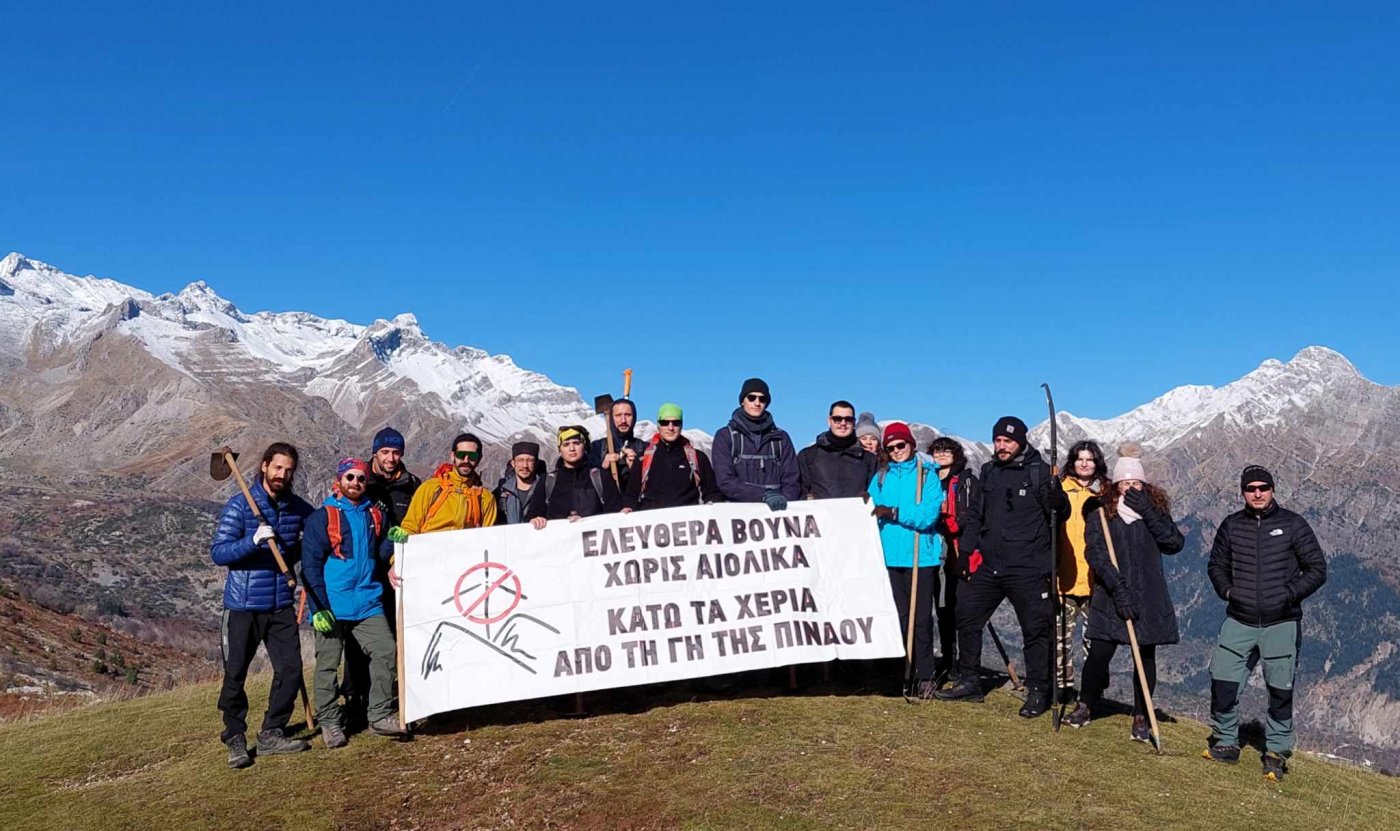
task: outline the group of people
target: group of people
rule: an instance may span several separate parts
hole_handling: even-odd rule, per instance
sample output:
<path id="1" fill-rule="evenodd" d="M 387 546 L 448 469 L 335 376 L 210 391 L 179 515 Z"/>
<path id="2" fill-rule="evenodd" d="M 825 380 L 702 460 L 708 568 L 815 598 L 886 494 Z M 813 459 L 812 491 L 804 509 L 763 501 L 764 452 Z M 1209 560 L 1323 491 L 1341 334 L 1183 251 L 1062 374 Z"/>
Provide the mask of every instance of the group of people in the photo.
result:
<path id="1" fill-rule="evenodd" d="M 1112 658 L 1134 624 L 1147 691 L 1134 675 L 1133 740 L 1148 741 L 1147 701 L 1156 681 L 1156 648 L 1179 641 L 1179 627 L 1162 560 L 1185 545 L 1167 494 L 1149 478 L 1138 446 L 1120 447 L 1111 471 L 1098 444 L 1083 440 L 1070 448 L 1060 477 L 1029 440 L 1025 422 L 1008 415 L 994 424 L 991 459 L 974 472 L 959 441 L 939 436 L 921 452 L 909 425 L 896 421 L 881 426 L 844 399 L 829 406 L 826 430 L 800 452 L 773 419 L 768 383 L 751 377 L 741 387 L 738 405 L 706 454 L 684 437 L 682 408 L 663 403 L 649 442 L 636 437 L 637 407 L 626 398 L 613 402 L 604 437 L 593 441 L 582 424 L 559 427 L 555 465 L 546 470 L 538 442 L 516 442 L 506 469 L 493 489 L 479 474 L 485 444 L 469 431 L 453 438 L 448 459 L 422 482 L 404 467 L 404 436 L 387 426 L 375 436 L 369 459 L 344 458 L 324 504 L 316 510 L 291 491 L 298 451 L 284 442 L 269 446 L 251 492 L 257 511 L 239 493 L 223 509 L 211 548 L 213 562 L 228 568 L 223 617 L 224 684 L 219 701 L 230 767 L 248 767 L 244 681 L 256 647 L 265 644 L 275 675 L 256 749 L 261 755 L 309 750 L 310 743 L 284 734 L 302 684 L 296 598 L 268 543 L 275 542 L 289 563 L 301 562 L 304 603 L 315 631 L 314 710 L 327 748 L 342 747 L 356 721 L 380 736 L 407 738 L 396 709 L 394 613 L 394 547 L 416 534 L 514 523 L 543 528 L 550 521 L 726 501 L 760 503 L 777 512 L 799 499 L 862 497 L 872 506 L 902 632 L 911 630 L 912 697 L 942 700 L 982 700 L 982 636 L 1000 603 L 1010 601 L 1022 633 L 1026 698 L 1019 715 L 1034 719 L 1051 709 L 1056 683 L 1071 727 L 1084 727 L 1100 712 Z M 1261 661 L 1269 697 L 1264 774 L 1281 780 L 1293 748 L 1292 699 L 1300 636 L 1301 603 L 1326 581 L 1326 560 L 1307 521 L 1276 503 L 1270 471 L 1251 465 L 1241 475 L 1242 507 L 1221 523 L 1209 558 L 1209 578 L 1228 611 L 1212 661 L 1211 738 L 1204 757 L 1229 764 L 1240 759 L 1238 695 L 1253 666 Z M 1083 626 L 1082 686 L 1075 690 L 1074 632 Z"/>

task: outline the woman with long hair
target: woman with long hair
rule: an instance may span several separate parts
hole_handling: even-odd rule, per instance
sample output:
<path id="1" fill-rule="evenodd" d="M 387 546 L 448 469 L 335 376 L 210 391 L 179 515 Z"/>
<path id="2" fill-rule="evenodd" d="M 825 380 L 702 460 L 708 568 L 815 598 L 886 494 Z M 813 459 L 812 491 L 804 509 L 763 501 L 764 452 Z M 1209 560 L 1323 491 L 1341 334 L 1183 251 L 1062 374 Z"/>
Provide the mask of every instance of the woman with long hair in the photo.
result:
<path id="1" fill-rule="evenodd" d="M 1062 469 L 1064 474 L 1059 484 L 1069 500 L 1071 507 L 1059 531 L 1057 586 L 1062 617 L 1056 621 L 1056 660 L 1060 669 L 1061 701 L 1072 701 L 1075 675 L 1073 644 L 1076 629 L 1087 625 L 1092 586 L 1092 575 L 1085 553 L 1085 504 L 1098 494 L 1106 493 L 1110 485 L 1108 466 L 1103 451 L 1095 441 L 1083 440 L 1071 445 Z M 1086 640 L 1083 645 L 1085 658 L 1088 645 Z"/>
<path id="2" fill-rule="evenodd" d="M 1074 728 L 1088 724 L 1109 682 L 1109 666 L 1119 644 L 1129 643 L 1126 621 L 1133 620 L 1149 694 L 1156 686 L 1156 646 L 1179 642 L 1177 619 L 1164 574 L 1162 556 L 1179 553 L 1185 542 L 1171 515 L 1169 496 L 1147 480 L 1137 444 L 1122 446 L 1113 468 L 1112 485 L 1100 498 L 1086 505 L 1086 556 L 1095 576 L 1086 634 L 1089 646 L 1083 673 L 1083 688 L 1078 706 L 1065 720 Z M 1151 740 L 1145 698 L 1135 672 L 1132 739 L 1145 742 Z M 1106 518 L 1117 562 L 1116 567 L 1111 563 L 1101 517 Z"/>
<path id="3" fill-rule="evenodd" d="M 934 676 L 935 686 L 950 678 L 957 668 L 956 596 L 958 583 L 967 567 L 962 558 L 977 549 L 980 530 L 980 490 L 977 476 L 968 468 L 965 450 L 955 438 L 941 436 L 933 440 L 928 448 L 929 455 L 938 466 L 937 472 L 942 488 L 942 505 L 936 528 L 944 542 L 944 563 L 938 570 L 934 605 L 940 644 L 940 652 Z"/>

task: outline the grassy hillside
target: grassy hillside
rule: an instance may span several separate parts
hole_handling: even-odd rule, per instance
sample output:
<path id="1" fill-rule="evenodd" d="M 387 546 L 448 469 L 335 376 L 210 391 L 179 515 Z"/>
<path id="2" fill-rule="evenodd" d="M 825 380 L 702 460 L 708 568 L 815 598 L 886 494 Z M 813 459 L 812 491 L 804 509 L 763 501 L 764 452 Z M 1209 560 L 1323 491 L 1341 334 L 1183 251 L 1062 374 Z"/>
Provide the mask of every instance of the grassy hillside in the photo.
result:
<path id="1" fill-rule="evenodd" d="M 1400 781 L 1303 756 L 1282 785 L 1263 781 L 1254 752 L 1233 769 L 1198 759 L 1207 731 L 1191 722 L 1164 725 L 1168 754 L 1161 758 L 1127 739 L 1128 719 L 1121 715 L 1054 736 L 1047 717 L 1030 723 L 1015 717 L 1016 698 L 997 692 L 983 705 L 930 703 L 917 706 L 877 696 L 804 696 L 692 701 L 678 692 L 651 698 L 590 696 L 598 713 L 587 719 L 563 719 L 539 704 L 485 708 L 462 717 L 436 720 L 409 745 L 356 735 L 348 748 L 266 758 L 244 772 L 225 768 L 212 684 L 0 726 L 0 829 L 159 829 L 506 828 L 759 828 L 917 828 L 1148 829 L 1253 827 L 1271 830 L 1400 829 Z"/>

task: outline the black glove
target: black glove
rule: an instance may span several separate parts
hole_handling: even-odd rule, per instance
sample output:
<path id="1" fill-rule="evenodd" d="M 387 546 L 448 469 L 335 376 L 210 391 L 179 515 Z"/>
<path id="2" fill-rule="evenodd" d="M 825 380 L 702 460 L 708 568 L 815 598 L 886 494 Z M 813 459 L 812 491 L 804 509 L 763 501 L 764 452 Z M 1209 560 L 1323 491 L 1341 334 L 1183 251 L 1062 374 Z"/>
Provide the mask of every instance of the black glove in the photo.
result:
<path id="1" fill-rule="evenodd" d="M 1126 621 L 1139 619 L 1140 615 L 1128 591 L 1125 588 L 1120 590 L 1114 598 L 1115 607 L 1117 613 L 1120 618 Z"/>
<path id="2" fill-rule="evenodd" d="M 778 511 L 785 510 L 788 506 L 787 500 L 782 493 L 776 490 L 766 490 L 763 496 L 763 502 L 773 511 Z"/>
<path id="3" fill-rule="evenodd" d="M 886 506 L 876 506 L 872 512 L 873 516 L 880 520 L 891 522 L 897 521 L 897 509 Z"/>
<path id="4" fill-rule="evenodd" d="M 1146 491 L 1130 487 L 1121 497 L 1123 502 L 1134 511 L 1144 517 L 1155 512 L 1155 506 Z"/>

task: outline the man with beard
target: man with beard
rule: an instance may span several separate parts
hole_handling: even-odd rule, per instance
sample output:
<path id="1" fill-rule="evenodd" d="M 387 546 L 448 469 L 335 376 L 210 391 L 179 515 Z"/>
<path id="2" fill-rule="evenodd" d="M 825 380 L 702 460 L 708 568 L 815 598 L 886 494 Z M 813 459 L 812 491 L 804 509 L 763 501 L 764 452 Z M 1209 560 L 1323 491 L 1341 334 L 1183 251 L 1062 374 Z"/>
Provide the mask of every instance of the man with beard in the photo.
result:
<path id="1" fill-rule="evenodd" d="M 418 488 L 400 525 L 390 529 L 390 538 L 395 542 L 403 542 L 412 534 L 495 526 L 497 519 L 497 504 L 491 492 L 483 488 L 477 470 L 482 457 L 483 443 L 473 433 L 463 433 L 455 437 L 451 446 L 451 459 L 438 467 L 433 476 Z"/>
<path id="2" fill-rule="evenodd" d="M 980 524 L 978 550 L 967 553 L 969 580 L 959 591 L 957 617 L 959 640 L 959 678 L 951 688 L 936 692 L 937 698 L 982 700 L 980 675 L 983 629 L 1002 600 L 1010 599 L 1022 630 L 1028 693 L 1019 715 L 1026 718 L 1038 717 L 1050 707 L 1050 649 L 1054 622 L 1050 525 L 1049 519 L 1052 508 L 1065 517 L 1070 503 L 1039 452 L 1028 443 L 1026 426 L 1019 418 L 1007 416 L 994 425 L 994 458 L 982 466 Z"/>
<path id="3" fill-rule="evenodd" d="M 1279 505 L 1274 496 L 1274 478 L 1269 470 L 1253 464 L 1244 470 L 1240 479 L 1245 508 L 1225 518 L 1216 533 L 1207 571 L 1216 593 L 1228 605 L 1210 667 L 1212 680 L 1211 719 L 1212 734 L 1204 758 L 1232 764 L 1240 759 L 1238 697 L 1256 662 L 1261 663 L 1269 700 L 1265 732 L 1264 776 L 1278 782 L 1286 773 L 1295 738 L 1292 716 L 1298 655 L 1301 644 L 1301 603 L 1324 585 L 1327 576 L 1325 556 L 1307 520 Z"/>
<path id="4" fill-rule="evenodd" d="M 299 559 L 301 534 L 311 506 L 291 491 L 299 455 L 292 445 L 280 441 L 269 445 L 262 457 L 259 475 L 249 490 L 266 524 L 260 523 L 241 491 L 229 498 L 221 512 L 210 550 L 213 563 L 229 569 L 224 590 L 221 639 L 224 675 L 218 706 L 223 715 L 224 729 L 221 738 L 228 748 L 228 766 L 243 769 L 252 764 L 245 738 L 248 701 L 244 684 L 259 643 L 264 645 L 274 671 L 268 704 L 256 746 L 260 756 L 308 750 L 309 742 L 288 737 L 283 733 L 294 709 L 296 695 L 302 683 L 302 662 L 293 593 L 280 571 L 268 542 L 275 539 L 290 569 Z"/>
<path id="5" fill-rule="evenodd" d="M 540 446 L 537 442 L 522 441 L 512 444 L 510 467 L 493 492 L 497 505 L 498 524 L 523 524 L 544 515 L 545 509 L 545 493 L 543 485 L 543 477 L 539 475 Z"/>
<path id="6" fill-rule="evenodd" d="M 788 501 L 800 498 L 800 479 L 795 450 L 788 434 L 776 426 L 768 408 L 771 398 L 768 385 L 761 378 L 749 378 L 742 386 L 739 403 L 727 425 L 716 432 L 712 448 L 716 482 L 729 502 L 763 502 L 773 511 L 786 509 Z"/>
<path id="7" fill-rule="evenodd" d="M 677 404 L 666 403 L 659 408 L 657 417 L 658 431 L 651 439 L 638 463 L 638 475 L 629 478 L 627 491 L 623 496 L 621 513 L 720 502 L 725 501 L 715 482 L 715 476 L 708 456 L 693 446 L 682 433 L 683 411 Z"/>
<path id="8" fill-rule="evenodd" d="M 645 451 L 646 443 L 635 437 L 634 432 L 637 412 L 635 404 L 629 399 L 624 398 L 615 400 L 608 415 L 608 428 L 613 438 L 613 453 L 608 453 L 608 441 L 606 437 L 593 441 L 588 449 L 589 464 L 605 471 L 611 476 L 614 461 L 618 473 L 615 484 L 620 492 L 625 491 L 630 473 L 640 455 Z"/>
<path id="9" fill-rule="evenodd" d="M 347 741 L 338 700 L 337 673 L 345 643 L 355 642 L 367 661 L 370 679 L 367 689 L 369 730 L 375 734 L 397 739 L 408 738 L 397 714 L 395 673 L 396 647 L 383 603 L 384 586 L 377 576 L 378 565 L 389 560 L 393 548 L 386 537 L 388 525 L 382 508 L 366 498 L 370 467 L 364 460 L 349 458 L 340 461 L 332 492 L 307 521 L 303 543 L 303 573 L 314 611 L 311 619 L 315 633 L 315 680 L 316 714 L 327 749 L 343 748 Z"/>
<path id="10" fill-rule="evenodd" d="M 828 430 L 818 435 L 814 444 L 802 450 L 798 455 L 799 478 L 802 497 L 809 499 L 822 499 L 860 496 L 865 493 L 875 471 L 877 460 L 875 454 L 866 451 L 858 442 L 855 433 L 855 409 L 851 403 L 841 399 L 829 407 Z"/>
<path id="11" fill-rule="evenodd" d="M 559 429 L 559 457 L 554 471 L 548 474 L 544 485 L 546 508 L 544 516 L 533 517 L 531 524 L 538 529 L 544 528 L 548 520 L 563 519 L 574 521 L 587 516 L 617 512 L 621 507 L 621 497 L 611 477 L 599 468 L 589 463 L 587 456 L 588 433 L 581 425 L 569 425 Z"/>

